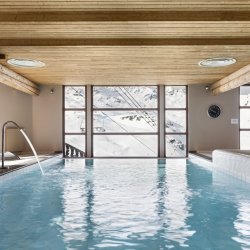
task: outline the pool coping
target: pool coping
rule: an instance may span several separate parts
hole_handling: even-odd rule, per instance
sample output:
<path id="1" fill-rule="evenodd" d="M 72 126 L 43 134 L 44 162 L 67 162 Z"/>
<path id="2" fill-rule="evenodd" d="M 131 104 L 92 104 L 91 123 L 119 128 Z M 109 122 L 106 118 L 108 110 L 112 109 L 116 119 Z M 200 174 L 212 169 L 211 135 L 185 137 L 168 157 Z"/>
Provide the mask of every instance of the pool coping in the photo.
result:
<path id="1" fill-rule="evenodd" d="M 31 166 L 37 164 L 37 162 L 33 162 L 25 165 L 14 165 L 10 167 L 12 168 L 8 168 L 1 170 L 4 171 L 0 173 L 0 177 L 17 171 Z M 61 152 L 60 154 L 47 155 L 49 156 L 43 159 L 39 159 L 40 162 L 45 162 L 43 161 L 49 160 L 56 157 L 61 156 L 62 156 Z"/>

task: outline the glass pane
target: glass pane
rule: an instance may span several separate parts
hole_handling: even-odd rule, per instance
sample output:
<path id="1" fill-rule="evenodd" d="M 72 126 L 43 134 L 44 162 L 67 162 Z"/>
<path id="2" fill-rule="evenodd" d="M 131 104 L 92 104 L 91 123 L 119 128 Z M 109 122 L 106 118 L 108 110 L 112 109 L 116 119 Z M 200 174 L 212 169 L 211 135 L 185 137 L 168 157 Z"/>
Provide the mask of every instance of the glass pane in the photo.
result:
<path id="1" fill-rule="evenodd" d="M 78 87 L 65 86 L 65 108 L 85 108 L 85 88 L 84 86 Z"/>
<path id="2" fill-rule="evenodd" d="M 240 109 L 240 128 L 245 128 L 250 129 L 250 109 Z"/>
<path id="3" fill-rule="evenodd" d="M 240 106 L 250 106 L 250 86 L 243 86 L 241 87 L 240 88 Z"/>
<path id="4" fill-rule="evenodd" d="M 183 111 L 169 110 L 165 112 L 165 131 L 168 132 L 186 132 L 186 111 Z"/>
<path id="5" fill-rule="evenodd" d="M 118 87 L 93 87 L 93 107 L 96 108 L 153 108 L 157 108 L 157 86 L 120 86 Z"/>
<path id="6" fill-rule="evenodd" d="M 157 119 L 157 111 L 137 111 L 94 111 L 94 117 L 93 115 L 94 123 L 94 132 L 100 133 L 111 132 L 123 132 L 125 133 L 130 132 L 157 132 L 158 128 Z"/>
<path id="7" fill-rule="evenodd" d="M 68 133 L 78 133 L 85 132 L 85 112 L 83 111 L 65 111 L 65 132 Z"/>
<path id="8" fill-rule="evenodd" d="M 186 155 L 186 135 L 166 135 L 166 157 L 185 157 Z"/>
<path id="9" fill-rule="evenodd" d="M 158 144 L 157 135 L 94 135 L 94 156 L 118 157 L 145 157 L 149 156 L 156 157 L 157 155 L 157 146 Z"/>
<path id="10" fill-rule="evenodd" d="M 240 134 L 240 149 L 245 150 L 250 150 L 250 131 L 241 131 Z"/>
<path id="11" fill-rule="evenodd" d="M 168 108 L 186 108 L 186 86 L 165 86 L 165 107 Z"/>
<path id="12" fill-rule="evenodd" d="M 84 157 L 85 153 L 85 135 L 65 135 L 65 150 L 66 156 L 73 156 L 71 157 L 77 156 L 75 157 L 80 156 L 80 153 L 82 153 Z"/>

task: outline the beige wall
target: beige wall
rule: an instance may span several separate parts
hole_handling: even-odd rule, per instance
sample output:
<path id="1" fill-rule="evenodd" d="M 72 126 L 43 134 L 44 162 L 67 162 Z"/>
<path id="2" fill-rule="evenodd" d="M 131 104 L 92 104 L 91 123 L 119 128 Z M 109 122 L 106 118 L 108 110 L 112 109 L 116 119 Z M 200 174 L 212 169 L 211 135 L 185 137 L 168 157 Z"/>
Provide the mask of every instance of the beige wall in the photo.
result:
<path id="1" fill-rule="evenodd" d="M 0 84 L 0 129 L 5 121 L 12 120 L 20 126 L 24 128 L 29 137 L 31 137 L 32 127 L 32 97 L 29 95 L 16 90 L 2 84 Z M 8 130 L 8 138 L 6 150 L 13 151 L 26 150 L 29 148 L 21 134 L 14 130 Z M 2 135 L 0 132 L 0 143 L 1 145 Z"/>
<path id="2" fill-rule="evenodd" d="M 32 97 L 32 128 L 33 126 L 32 135 L 33 135 L 32 139 L 36 149 L 41 152 L 54 151 L 62 151 L 62 86 L 41 86 L 41 92 L 39 96 Z M 54 94 L 51 94 L 50 91 L 53 87 L 54 91 Z"/>
<path id="3" fill-rule="evenodd" d="M 31 138 L 37 151 L 58 151 L 62 150 L 62 86 L 41 86 L 41 94 L 33 97 L 0 84 L 0 127 L 6 120 L 13 120 L 25 128 L 28 134 Z M 189 87 L 189 150 L 212 150 L 218 148 L 239 148 L 239 126 L 230 124 L 230 118 L 239 118 L 238 89 L 228 92 L 218 96 L 213 96 L 212 94 L 205 91 L 205 85 L 193 85 Z M 212 119 L 207 116 L 207 109 L 210 104 L 216 104 L 220 105 L 222 109 L 222 115 L 218 118 Z M 15 148 L 23 140 L 14 135 L 10 146 L 10 150 Z M 54 94 L 50 94 L 51 87 L 55 90 Z M 28 146 L 23 149 L 27 150 Z"/>
<path id="4" fill-rule="evenodd" d="M 205 150 L 224 149 L 239 148 L 239 125 L 235 125 L 231 124 L 231 118 L 239 118 L 239 102 L 238 89 L 233 90 L 222 94 L 218 96 L 213 96 L 212 94 L 205 91 L 205 85 L 193 85 L 189 87 L 189 150 Z M 214 119 L 208 117 L 207 112 L 207 108 L 212 104 L 216 104 L 220 106 L 222 110 L 221 114 L 218 118 Z"/>

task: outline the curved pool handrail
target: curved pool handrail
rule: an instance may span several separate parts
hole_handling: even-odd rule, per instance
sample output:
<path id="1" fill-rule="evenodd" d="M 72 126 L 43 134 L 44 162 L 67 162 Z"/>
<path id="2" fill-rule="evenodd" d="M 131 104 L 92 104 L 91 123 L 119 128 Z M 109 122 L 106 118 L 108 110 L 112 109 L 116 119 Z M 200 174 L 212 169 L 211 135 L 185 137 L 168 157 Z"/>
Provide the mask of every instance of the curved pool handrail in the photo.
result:
<path id="1" fill-rule="evenodd" d="M 20 130 L 21 130 L 21 128 L 16 122 L 12 121 L 8 121 L 4 123 L 2 127 L 2 164 L 1 168 L 3 169 L 7 167 L 4 167 L 4 163 L 5 157 L 4 155 L 5 151 L 5 132 L 7 125 L 11 123 Z"/>

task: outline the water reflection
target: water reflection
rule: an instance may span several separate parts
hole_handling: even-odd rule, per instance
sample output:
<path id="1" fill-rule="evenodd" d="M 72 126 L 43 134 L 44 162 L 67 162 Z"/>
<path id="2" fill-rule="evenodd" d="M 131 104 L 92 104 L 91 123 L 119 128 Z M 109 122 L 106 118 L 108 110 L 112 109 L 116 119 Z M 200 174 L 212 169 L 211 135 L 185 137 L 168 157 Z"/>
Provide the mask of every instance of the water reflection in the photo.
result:
<path id="1" fill-rule="evenodd" d="M 0 208 L 0 249 L 15 249 L 92 250 L 103 249 L 114 250 L 164 250 L 168 249 L 205 250 L 211 249 L 222 250 L 250 250 L 250 200 L 249 195 L 250 185 L 239 181 L 231 177 L 208 170 L 190 163 L 186 166 L 184 161 L 167 161 L 166 165 L 157 166 L 157 162 L 152 160 L 102 161 L 94 161 L 94 167 L 87 167 L 84 160 L 67 160 L 64 164 L 59 164 L 46 169 L 46 175 L 42 177 L 38 171 L 32 171 L 9 180 L 0 182 L 0 195 L 1 199 Z"/>
<path id="2" fill-rule="evenodd" d="M 228 176 L 220 172 L 214 171 L 213 176 L 213 184 L 216 190 L 216 193 L 220 195 L 217 200 L 221 202 L 223 209 L 223 217 L 219 220 L 223 221 L 222 220 L 224 216 L 231 223 L 227 225 L 227 233 L 230 237 L 230 241 L 235 245 L 235 249 L 250 250 L 250 210 L 249 189 L 246 189 L 249 185 L 231 176 Z M 226 208 L 225 204 L 229 204 Z M 226 189 L 223 187 L 227 187 Z"/>
<path id="3" fill-rule="evenodd" d="M 234 223 L 234 226 L 238 233 L 238 235 L 232 238 L 241 245 L 243 250 L 249 250 L 250 248 L 250 202 L 248 201 L 240 201 L 238 204 L 238 213 L 237 218 Z"/>
<path id="4" fill-rule="evenodd" d="M 61 198 L 62 198 L 62 205 L 63 211 L 62 216 L 56 219 L 55 221 L 59 228 L 61 234 L 66 246 L 69 247 L 66 249 L 76 249 L 81 246 L 87 248 L 89 239 L 93 238 L 91 231 L 91 219 L 92 201 L 93 195 L 92 190 L 93 190 L 91 174 L 92 170 L 90 172 L 88 168 L 83 168 L 80 166 L 75 166 L 74 162 L 69 160 L 70 161 L 65 161 L 65 167 L 63 173 L 62 180 L 62 184 L 63 190 Z"/>
<path id="5" fill-rule="evenodd" d="M 93 216 L 95 225 L 94 234 L 97 243 L 95 247 L 105 247 L 107 248 L 123 246 L 123 249 L 135 249 L 143 246 L 145 240 L 154 237 L 159 229 L 158 216 L 155 210 L 155 203 L 157 202 L 156 187 L 155 179 L 157 179 L 156 172 L 156 165 L 151 166 L 144 163 L 142 165 L 140 162 L 133 165 L 123 164 L 114 164 L 108 166 L 98 167 L 94 169 L 94 180 L 95 192 Z M 145 167 L 151 167 L 151 170 L 145 172 Z"/>
<path id="6" fill-rule="evenodd" d="M 157 160 L 136 160 L 119 161 L 95 160 L 94 166 L 87 166 L 78 164 L 74 165 L 74 161 L 66 161 L 62 179 L 62 195 L 63 215 L 55 220 L 67 249 L 144 249 L 217 249 L 250 250 L 250 205 L 248 200 L 244 201 L 234 193 L 235 187 L 227 183 L 228 190 L 224 190 L 224 184 L 220 177 L 213 176 L 212 172 L 193 165 L 186 164 L 186 160 L 168 160 L 166 164 L 157 165 Z M 237 197 L 236 201 L 231 197 Z"/>
<path id="7" fill-rule="evenodd" d="M 192 211 L 195 216 L 190 218 L 189 223 L 196 231 L 196 232 L 190 240 L 189 243 L 190 249 L 196 249 L 198 243 L 199 249 L 234 250 L 239 250 L 244 249 L 234 239 L 235 235 L 238 235 L 234 225 L 237 218 L 238 210 L 237 211 L 238 203 L 238 196 L 240 189 L 240 185 L 236 179 L 221 173 L 215 170 L 212 172 L 208 170 L 192 164 L 188 169 L 188 184 L 193 193 L 192 204 Z"/>
<path id="8" fill-rule="evenodd" d="M 188 238 L 192 236 L 196 231 L 191 230 L 189 225 L 187 223 L 187 219 L 192 215 L 190 206 L 188 204 L 191 194 L 187 187 L 186 162 L 185 160 L 175 160 L 173 161 L 168 161 L 165 168 L 164 165 L 159 165 L 158 170 L 158 186 L 159 200 L 157 205 L 158 207 L 158 215 L 160 219 L 162 228 L 160 233 L 160 237 L 164 238 L 165 243 L 165 247 L 169 248 L 173 248 L 175 246 L 187 247 L 188 246 L 186 242 Z"/>
<path id="9" fill-rule="evenodd" d="M 118 247 L 133 249 L 140 249 L 144 247 L 147 249 L 160 249 L 171 248 L 175 246 L 187 247 L 186 240 L 194 234 L 194 232 L 187 223 L 187 219 L 192 215 L 188 201 L 190 200 L 191 194 L 187 187 L 186 172 L 186 164 L 185 160 L 175 161 L 169 161 L 166 167 L 162 165 L 158 167 L 156 162 L 147 164 L 133 164 L 116 166 L 117 165 L 99 168 L 94 168 L 94 181 L 95 191 L 93 215 L 94 228 L 95 246 L 107 248 Z"/>

